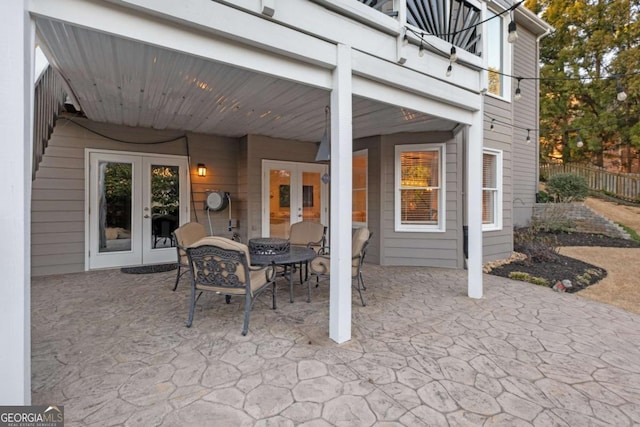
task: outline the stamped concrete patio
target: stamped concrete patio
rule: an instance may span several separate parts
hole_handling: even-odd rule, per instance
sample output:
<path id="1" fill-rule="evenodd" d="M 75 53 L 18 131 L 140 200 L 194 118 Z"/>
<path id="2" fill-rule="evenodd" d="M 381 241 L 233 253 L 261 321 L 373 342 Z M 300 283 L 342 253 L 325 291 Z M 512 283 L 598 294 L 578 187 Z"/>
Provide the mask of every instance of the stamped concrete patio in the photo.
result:
<path id="1" fill-rule="evenodd" d="M 242 303 L 238 297 L 228 306 L 220 296 L 201 297 L 192 329 L 185 328 L 189 288 L 185 279 L 176 293 L 170 291 L 174 274 L 126 275 L 114 270 L 33 279 L 32 293 L 33 404 L 65 404 L 66 425 L 189 426 L 297 425 L 310 426 L 432 425 L 443 426 L 617 426 L 640 425 L 640 317 L 616 308 L 536 286 L 485 275 L 485 299 L 475 301 L 466 297 L 466 272 L 440 269 L 396 268 L 367 265 L 365 269 L 367 307 L 360 307 L 354 294 L 352 341 L 339 346 L 328 339 L 328 291 L 323 287 L 314 290 L 312 304 L 305 303 L 306 289 L 296 286 L 296 302 L 290 305 L 285 284 L 280 287 L 278 310 L 269 310 L 270 294 L 263 294 L 253 309 L 249 335 L 241 337 Z"/>

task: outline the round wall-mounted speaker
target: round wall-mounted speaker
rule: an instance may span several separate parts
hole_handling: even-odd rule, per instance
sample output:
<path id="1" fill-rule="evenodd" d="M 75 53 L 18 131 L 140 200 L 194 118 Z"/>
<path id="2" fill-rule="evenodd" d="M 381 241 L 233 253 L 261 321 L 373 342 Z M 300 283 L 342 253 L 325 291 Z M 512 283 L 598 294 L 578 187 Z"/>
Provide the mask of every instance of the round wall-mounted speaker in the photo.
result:
<path id="1" fill-rule="evenodd" d="M 206 202 L 206 206 L 208 210 L 219 211 L 223 210 L 227 207 L 228 203 L 228 196 L 225 192 L 221 191 L 211 191 L 207 193 Z"/>

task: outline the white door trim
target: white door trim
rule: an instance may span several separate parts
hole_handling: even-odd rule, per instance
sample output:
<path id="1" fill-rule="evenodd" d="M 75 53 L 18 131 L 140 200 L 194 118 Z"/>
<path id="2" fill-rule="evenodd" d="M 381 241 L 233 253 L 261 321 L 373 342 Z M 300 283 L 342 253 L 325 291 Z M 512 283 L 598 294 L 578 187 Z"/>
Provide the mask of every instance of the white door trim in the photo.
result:
<path id="1" fill-rule="evenodd" d="M 270 178 L 268 173 L 270 169 L 287 169 L 291 170 L 291 188 L 298 188 L 301 193 L 302 183 L 302 173 L 309 171 L 319 172 L 321 175 L 328 171 L 328 165 L 315 163 L 270 160 L 262 159 L 262 188 L 261 211 L 262 237 L 269 237 L 270 229 L 270 214 L 269 209 L 270 191 L 269 184 Z M 329 197 L 328 185 L 321 185 L 321 201 L 320 222 L 325 225 L 328 225 L 328 215 L 329 211 L 328 206 Z M 296 202 L 302 206 L 302 195 L 292 192 L 291 197 L 291 203 Z M 294 215 L 294 209 L 291 209 L 290 223 L 300 222 Z"/>
<path id="2" fill-rule="evenodd" d="M 191 179 L 189 167 L 190 164 L 188 156 L 178 155 L 172 155 L 133 151 L 111 150 L 91 148 L 85 148 L 84 153 L 84 177 L 85 181 L 84 208 L 84 232 L 85 248 L 84 252 L 85 260 L 85 271 L 91 270 L 89 252 L 91 250 L 90 227 L 91 187 L 91 178 L 90 161 L 91 154 L 101 154 L 119 156 L 140 157 L 140 168 L 142 165 L 142 159 L 146 157 L 158 159 L 176 159 L 185 161 L 186 171 L 186 179 L 180 181 L 180 193 L 184 195 L 185 203 L 181 203 L 180 225 L 190 221 L 190 210 L 191 202 L 190 197 Z M 141 201 L 142 194 L 136 199 Z"/>

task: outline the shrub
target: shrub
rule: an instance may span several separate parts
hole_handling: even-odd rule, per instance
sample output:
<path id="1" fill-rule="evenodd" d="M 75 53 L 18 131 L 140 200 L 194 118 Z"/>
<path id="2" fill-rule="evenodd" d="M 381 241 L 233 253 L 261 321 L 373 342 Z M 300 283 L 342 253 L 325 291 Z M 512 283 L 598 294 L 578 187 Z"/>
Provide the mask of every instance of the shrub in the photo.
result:
<path id="1" fill-rule="evenodd" d="M 547 280 L 543 278 L 532 276 L 525 272 L 514 271 L 514 272 L 509 273 L 509 278 L 513 280 L 523 281 L 534 284 L 540 286 L 550 286 Z"/>
<path id="2" fill-rule="evenodd" d="M 557 234 L 560 233 L 567 233 L 575 231 L 576 228 L 575 223 L 572 219 L 562 216 L 549 216 L 545 218 L 533 221 L 531 226 L 540 231 Z"/>
<path id="3" fill-rule="evenodd" d="M 588 195 L 589 191 L 587 183 L 583 177 L 573 174 L 557 174 L 550 178 L 547 183 L 547 189 L 556 201 L 563 203 L 584 200 Z"/>
<path id="4" fill-rule="evenodd" d="M 536 195 L 536 203 L 548 203 L 552 201 L 552 198 L 550 194 L 545 191 L 540 190 Z"/>
<path id="5" fill-rule="evenodd" d="M 552 262 L 556 261 L 558 257 L 557 240 L 554 236 L 543 236 L 539 235 L 539 230 L 533 226 L 531 227 L 518 229 L 514 231 L 514 251 L 524 254 L 527 258 L 525 262 L 529 263 L 540 262 Z"/>

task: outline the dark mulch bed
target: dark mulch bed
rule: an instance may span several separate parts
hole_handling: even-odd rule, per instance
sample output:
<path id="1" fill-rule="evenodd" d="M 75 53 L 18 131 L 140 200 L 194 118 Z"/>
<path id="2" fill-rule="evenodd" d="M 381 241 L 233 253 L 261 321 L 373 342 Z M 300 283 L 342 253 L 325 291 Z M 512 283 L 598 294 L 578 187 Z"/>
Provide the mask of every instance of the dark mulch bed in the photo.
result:
<path id="1" fill-rule="evenodd" d="M 513 272 L 519 272 L 526 273 L 533 277 L 545 278 L 551 288 L 557 282 L 566 279 L 571 280 L 573 287 L 566 292 L 576 292 L 596 283 L 607 275 L 606 270 L 588 263 L 561 255 L 555 255 L 553 261 L 539 262 L 529 262 L 519 261 L 495 268 L 489 273 L 503 277 L 508 277 Z M 538 237 L 545 238 L 555 246 L 585 246 L 631 248 L 640 247 L 640 242 L 595 234 L 581 233 L 538 233 Z M 520 252 L 517 246 L 513 249 Z"/>

